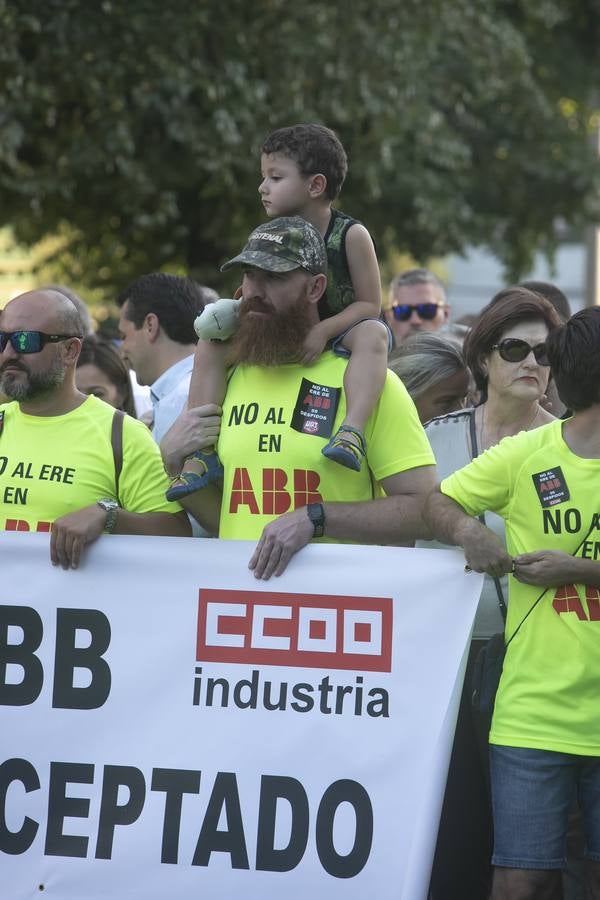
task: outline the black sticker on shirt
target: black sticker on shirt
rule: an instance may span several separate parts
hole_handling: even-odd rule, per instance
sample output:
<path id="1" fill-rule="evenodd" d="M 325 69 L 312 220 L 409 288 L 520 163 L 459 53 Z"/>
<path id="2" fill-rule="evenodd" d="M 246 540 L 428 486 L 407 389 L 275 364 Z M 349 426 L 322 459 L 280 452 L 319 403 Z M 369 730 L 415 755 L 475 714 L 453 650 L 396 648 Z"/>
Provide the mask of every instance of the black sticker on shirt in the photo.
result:
<path id="1" fill-rule="evenodd" d="M 0 435 L 2 434 L 4 425 L 4 417 L 5 413 L 4 411 L 0 411 Z"/>
<path id="2" fill-rule="evenodd" d="M 340 392 L 339 388 L 316 384 L 307 379 L 303 378 L 291 420 L 291 427 L 295 430 L 305 434 L 326 438 L 331 436 L 339 402 Z"/>
<path id="3" fill-rule="evenodd" d="M 570 492 L 563 474 L 561 467 L 556 467 L 531 475 L 541 504 L 545 508 L 557 505 L 570 499 Z"/>

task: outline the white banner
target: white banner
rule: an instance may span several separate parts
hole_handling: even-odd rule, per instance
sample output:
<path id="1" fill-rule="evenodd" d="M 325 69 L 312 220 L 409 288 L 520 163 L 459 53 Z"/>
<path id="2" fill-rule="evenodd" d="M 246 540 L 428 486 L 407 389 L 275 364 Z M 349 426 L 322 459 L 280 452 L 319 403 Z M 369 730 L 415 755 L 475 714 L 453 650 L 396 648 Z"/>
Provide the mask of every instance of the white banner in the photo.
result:
<path id="1" fill-rule="evenodd" d="M 2 576 L 0 603 L 0 896 L 15 900 L 43 896 L 60 900 L 186 900 L 195 896 L 215 900 L 304 900 L 308 897 L 420 900 L 425 897 L 469 638 L 482 577 L 466 573 L 460 552 L 335 545 L 311 545 L 296 556 L 283 577 L 260 583 L 246 569 L 253 543 L 105 536 L 88 549 L 80 570 L 66 572 L 50 566 L 47 535 L 1 534 Z"/>

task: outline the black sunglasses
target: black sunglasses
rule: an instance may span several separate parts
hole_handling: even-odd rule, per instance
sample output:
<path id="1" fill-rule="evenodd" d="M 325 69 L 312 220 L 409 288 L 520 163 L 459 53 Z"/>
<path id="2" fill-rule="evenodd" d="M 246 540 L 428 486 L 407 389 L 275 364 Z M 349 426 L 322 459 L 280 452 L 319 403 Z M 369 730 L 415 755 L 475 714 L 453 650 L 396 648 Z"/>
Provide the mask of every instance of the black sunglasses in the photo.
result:
<path id="1" fill-rule="evenodd" d="M 498 350 L 500 357 L 506 361 L 513 363 L 520 362 L 526 359 L 529 354 L 533 352 L 536 362 L 543 366 L 549 366 L 550 364 L 546 355 L 546 346 L 544 342 L 532 347 L 528 342 L 521 339 L 513 338 L 507 338 L 492 346 L 490 350 Z"/>
<path id="2" fill-rule="evenodd" d="M 9 341 L 15 353 L 24 354 L 39 353 L 47 343 L 55 343 L 75 337 L 80 337 L 77 335 L 49 334 L 37 331 L 25 331 L 5 332 L 0 332 L 0 353 L 4 352 Z"/>
<path id="3" fill-rule="evenodd" d="M 420 303 L 415 305 L 407 304 L 392 304 L 392 310 L 394 318 L 399 321 L 407 321 L 411 316 L 414 310 L 422 320 L 430 321 L 434 319 L 440 307 L 435 303 Z"/>

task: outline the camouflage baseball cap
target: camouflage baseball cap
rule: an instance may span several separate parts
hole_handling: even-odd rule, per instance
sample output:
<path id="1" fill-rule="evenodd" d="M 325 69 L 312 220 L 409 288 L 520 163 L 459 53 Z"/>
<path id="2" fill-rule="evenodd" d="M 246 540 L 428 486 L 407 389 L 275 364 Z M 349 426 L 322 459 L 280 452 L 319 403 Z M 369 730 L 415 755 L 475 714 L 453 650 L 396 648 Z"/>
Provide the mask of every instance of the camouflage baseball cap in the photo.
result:
<path id="1" fill-rule="evenodd" d="M 240 254 L 225 263 L 220 270 L 224 271 L 236 265 L 247 264 L 264 270 L 276 272 L 287 272 L 301 268 L 314 275 L 327 272 L 327 258 L 325 244 L 320 234 L 310 223 L 298 216 L 277 218 L 257 227 L 251 234 L 246 245 Z"/>

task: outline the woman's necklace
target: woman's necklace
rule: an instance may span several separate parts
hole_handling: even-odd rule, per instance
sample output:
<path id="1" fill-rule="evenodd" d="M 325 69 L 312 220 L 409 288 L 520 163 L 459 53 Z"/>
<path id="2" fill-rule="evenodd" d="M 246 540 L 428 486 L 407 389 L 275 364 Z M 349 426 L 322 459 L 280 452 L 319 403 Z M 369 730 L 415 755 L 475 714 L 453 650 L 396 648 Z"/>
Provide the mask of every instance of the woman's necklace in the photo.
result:
<path id="1" fill-rule="evenodd" d="M 503 435 L 494 442 L 490 441 L 487 445 L 484 440 L 485 424 L 485 415 L 487 403 L 481 405 L 481 415 L 479 435 L 479 452 L 483 452 L 483 450 L 488 448 L 499 442 L 500 438 L 508 435 Z M 510 434 L 515 434 L 523 430 L 528 431 L 532 429 L 541 411 L 539 404 L 536 404 L 536 410 L 534 416 L 524 428 L 520 428 Z"/>

